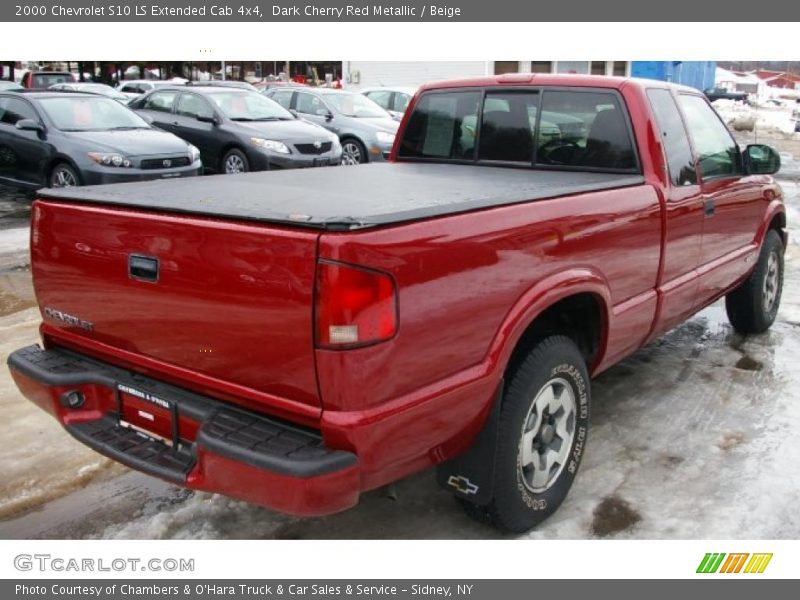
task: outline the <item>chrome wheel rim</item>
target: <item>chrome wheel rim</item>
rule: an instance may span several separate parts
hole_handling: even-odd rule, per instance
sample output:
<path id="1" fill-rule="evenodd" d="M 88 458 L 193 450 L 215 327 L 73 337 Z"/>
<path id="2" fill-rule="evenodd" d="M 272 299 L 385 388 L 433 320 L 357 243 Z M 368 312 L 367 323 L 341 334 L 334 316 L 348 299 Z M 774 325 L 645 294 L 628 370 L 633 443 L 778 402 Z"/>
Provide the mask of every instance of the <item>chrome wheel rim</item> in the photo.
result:
<path id="1" fill-rule="evenodd" d="M 59 168 L 53 173 L 51 187 L 55 188 L 72 187 L 77 185 L 76 176 L 69 169 Z"/>
<path id="2" fill-rule="evenodd" d="M 772 251 L 768 257 L 766 274 L 764 278 L 762 293 L 763 296 L 764 308 L 766 312 L 771 312 L 776 301 L 780 283 L 780 264 L 777 252 Z"/>
<path id="3" fill-rule="evenodd" d="M 237 174 L 241 173 L 246 172 L 246 169 L 244 161 L 238 154 L 233 154 L 227 157 L 225 166 L 225 170 L 227 174 Z"/>
<path id="4" fill-rule="evenodd" d="M 551 487 L 557 480 L 567 461 L 574 437 L 576 420 L 576 406 L 575 395 L 569 383 L 564 378 L 552 378 L 540 389 L 533 400 L 523 423 L 518 458 L 518 476 L 528 490 L 534 493 L 542 493 Z"/>
<path id="5" fill-rule="evenodd" d="M 358 145 L 352 142 L 346 142 L 342 148 L 342 164 L 347 166 L 360 164 L 362 161 L 362 154 Z"/>

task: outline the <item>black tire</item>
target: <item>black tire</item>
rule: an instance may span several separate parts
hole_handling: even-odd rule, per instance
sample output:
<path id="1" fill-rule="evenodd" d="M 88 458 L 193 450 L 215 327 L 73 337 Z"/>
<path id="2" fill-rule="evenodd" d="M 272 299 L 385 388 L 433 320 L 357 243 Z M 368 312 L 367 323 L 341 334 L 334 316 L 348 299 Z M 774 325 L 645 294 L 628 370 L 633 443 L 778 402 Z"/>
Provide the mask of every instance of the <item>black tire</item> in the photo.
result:
<path id="1" fill-rule="evenodd" d="M 245 154 L 241 150 L 234 148 L 230 150 L 223 156 L 221 166 L 221 172 L 227 174 L 237 174 L 249 172 L 249 162 Z"/>
<path id="2" fill-rule="evenodd" d="M 590 383 L 584 358 L 572 340 L 563 336 L 551 336 L 538 343 L 510 377 L 502 402 L 497 447 L 492 499 L 486 507 L 470 506 L 462 500 L 462 504 L 469 515 L 480 521 L 488 521 L 500 530 L 517 533 L 528 531 L 556 511 L 566 496 L 576 476 L 584 451 L 588 431 L 590 407 Z M 522 439 L 538 431 L 532 440 L 532 453 L 528 456 L 541 457 L 548 454 L 547 448 L 554 448 L 561 460 L 549 469 L 539 469 L 549 479 L 537 489 L 531 485 L 537 480 L 532 475 L 533 462 L 523 466 Z M 545 432 L 548 410 L 537 410 L 537 399 L 544 403 L 547 389 L 553 390 L 554 398 L 565 398 L 564 403 L 552 416 L 562 414 L 555 423 L 566 424 L 566 431 L 571 429 L 571 440 L 567 442 L 557 434 L 558 425 L 550 425 L 550 432 Z M 569 412 L 564 408 L 570 401 L 563 394 L 570 394 L 572 411 L 571 426 Z M 540 422 L 539 413 L 545 418 L 541 426 L 531 424 Z M 565 452 L 561 453 L 563 443 L 567 444 Z"/>
<path id="3" fill-rule="evenodd" d="M 72 166 L 64 162 L 62 162 L 55 165 L 51 171 L 47 181 L 50 188 L 58 188 L 76 186 L 81 186 L 81 181 L 77 172 Z"/>
<path id="4" fill-rule="evenodd" d="M 726 296 L 726 311 L 730 322 L 736 331 L 746 334 L 764 333 L 774 322 L 779 308 L 783 286 L 784 262 L 784 250 L 781 238 L 775 230 L 769 230 L 760 251 L 757 264 L 748 278 Z"/>
<path id="5" fill-rule="evenodd" d="M 363 143 L 354 138 L 345 138 L 342 142 L 342 165 L 347 166 L 362 164 L 369 162 L 367 151 Z"/>

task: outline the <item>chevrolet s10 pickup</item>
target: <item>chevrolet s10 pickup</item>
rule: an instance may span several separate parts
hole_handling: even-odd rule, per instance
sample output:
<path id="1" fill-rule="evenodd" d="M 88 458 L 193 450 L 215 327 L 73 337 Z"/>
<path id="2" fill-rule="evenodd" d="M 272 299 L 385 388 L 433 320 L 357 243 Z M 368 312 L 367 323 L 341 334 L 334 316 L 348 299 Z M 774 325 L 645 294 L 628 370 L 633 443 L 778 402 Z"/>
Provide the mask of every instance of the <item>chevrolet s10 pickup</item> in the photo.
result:
<path id="1" fill-rule="evenodd" d="M 42 190 L 32 208 L 30 249 L 34 286 L 42 316 L 41 343 L 12 353 L 8 364 L 21 393 L 52 415 L 79 441 L 123 464 L 188 488 L 213 491 L 297 515 L 324 515 L 355 506 L 360 494 L 436 465 L 438 482 L 473 516 L 507 531 L 526 531 L 555 511 L 569 491 L 587 449 L 592 378 L 722 296 L 733 328 L 755 334 L 770 328 L 780 303 L 787 230 L 781 189 L 771 177 L 781 166 L 777 153 L 763 144 L 740 148 L 700 91 L 655 81 L 582 76 L 514 75 L 423 85 L 405 114 L 389 162 L 350 169 L 324 169 Z"/>

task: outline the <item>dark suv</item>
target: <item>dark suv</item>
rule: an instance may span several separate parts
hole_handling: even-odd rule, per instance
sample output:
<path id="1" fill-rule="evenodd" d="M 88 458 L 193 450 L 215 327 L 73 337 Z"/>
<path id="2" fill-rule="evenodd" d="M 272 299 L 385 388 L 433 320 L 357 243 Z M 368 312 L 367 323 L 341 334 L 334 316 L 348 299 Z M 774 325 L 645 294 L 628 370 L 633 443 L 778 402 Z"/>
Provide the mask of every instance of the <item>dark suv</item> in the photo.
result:
<path id="1" fill-rule="evenodd" d="M 128 108 L 109 98 L 93 94 L 66 92 L 37 91 L 0 93 L 0 180 L 27 187 L 63 187 L 198 175 L 202 169 L 199 150 L 173 135 L 156 129 Z"/>
<path id="2" fill-rule="evenodd" d="M 129 104 L 133 109 L 151 119 L 159 127 L 175 134 L 198 147 L 206 169 L 231 174 L 268 169 L 340 165 L 342 150 L 337 137 L 319 126 L 300 120 L 275 102 L 258 93 L 238 88 L 193 85 L 153 91 Z"/>

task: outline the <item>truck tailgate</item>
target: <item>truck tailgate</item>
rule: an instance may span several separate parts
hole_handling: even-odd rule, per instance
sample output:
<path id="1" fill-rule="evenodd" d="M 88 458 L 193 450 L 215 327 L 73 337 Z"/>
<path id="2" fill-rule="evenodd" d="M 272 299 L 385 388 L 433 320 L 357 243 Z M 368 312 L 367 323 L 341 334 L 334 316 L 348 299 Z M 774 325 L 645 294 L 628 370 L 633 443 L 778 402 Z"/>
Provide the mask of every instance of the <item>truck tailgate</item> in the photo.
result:
<path id="1" fill-rule="evenodd" d="M 148 371 L 197 373 L 198 379 L 174 382 L 208 392 L 236 389 L 235 395 L 265 404 L 264 409 L 297 405 L 306 417 L 318 413 L 320 404 L 315 381 L 312 320 L 313 290 L 318 232 L 203 217 L 39 199 L 33 206 L 31 256 L 34 285 L 44 322 L 43 333 L 47 341 L 80 347 L 94 354 L 114 354 Z"/>

